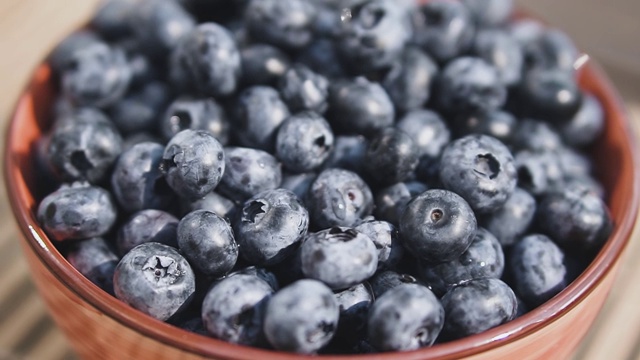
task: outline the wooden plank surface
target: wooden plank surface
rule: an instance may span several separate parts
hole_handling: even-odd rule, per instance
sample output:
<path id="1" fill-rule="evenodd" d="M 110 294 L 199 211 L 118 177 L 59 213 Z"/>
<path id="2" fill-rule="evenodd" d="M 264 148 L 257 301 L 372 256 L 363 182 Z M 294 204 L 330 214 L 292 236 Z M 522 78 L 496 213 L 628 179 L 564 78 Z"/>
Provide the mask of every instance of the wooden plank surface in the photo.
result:
<path id="1" fill-rule="evenodd" d="M 598 0 L 532 1 L 520 0 L 521 5 L 527 6 L 553 24 L 567 30 L 580 46 L 602 62 L 624 97 L 635 124 L 640 120 L 640 47 L 636 44 L 640 26 L 637 17 L 640 13 L 640 3 L 636 0 L 614 0 L 606 2 Z M 33 70 L 53 45 L 87 18 L 98 0 L 0 0 L 0 123 L 4 129 L 14 103 Z M 0 183 L 0 228 L 5 229 L 0 235 L 0 359 L 43 360 L 73 359 L 74 355 L 64 338 L 49 318 L 29 279 L 27 268 L 19 251 L 14 222 L 7 204 L 4 185 Z M 575 356 L 575 360 L 626 359 L 640 359 L 640 287 L 637 280 L 640 276 L 640 268 L 634 258 L 640 254 L 640 241 L 637 231 L 627 253 L 616 284 L 600 316 Z"/>

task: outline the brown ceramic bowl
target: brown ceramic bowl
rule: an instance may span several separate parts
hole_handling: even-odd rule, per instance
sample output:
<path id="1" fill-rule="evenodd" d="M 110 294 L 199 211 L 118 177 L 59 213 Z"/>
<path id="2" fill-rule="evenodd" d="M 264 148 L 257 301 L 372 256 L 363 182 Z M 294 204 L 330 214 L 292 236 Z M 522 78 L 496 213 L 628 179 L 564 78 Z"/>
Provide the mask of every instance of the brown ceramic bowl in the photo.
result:
<path id="1" fill-rule="evenodd" d="M 54 95 L 50 69 L 44 65 L 37 69 L 31 83 L 19 100 L 6 135 L 4 173 L 12 208 L 22 235 L 21 244 L 31 269 L 32 276 L 53 317 L 80 356 L 87 359 L 194 359 L 205 358 L 228 359 L 295 359 L 297 355 L 238 346 L 185 331 L 154 319 L 139 312 L 104 292 L 75 270 L 56 249 L 36 220 L 37 194 L 35 164 L 32 148 L 34 143 L 46 130 Z M 622 106 L 619 96 L 601 71 L 591 62 L 580 71 L 580 82 L 582 87 L 596 95 L 603 102 L 607 119 L 604 136 L 595 146 L 594 157 L 601 180 L 609 195 L 607 202 L 615 223 L 615 230 L 595 259 L 581 275 L 563 291 L 549 301 L 518 319 L 475 336 L 411 352 L 355 356 L 348 356 L 353 359 L 509 359 L 567 359 L 588 330 L 602 306 L 612 285 L 623 251 L 629 240 L 638 210 L 639 166 L 628 118 Z"/>

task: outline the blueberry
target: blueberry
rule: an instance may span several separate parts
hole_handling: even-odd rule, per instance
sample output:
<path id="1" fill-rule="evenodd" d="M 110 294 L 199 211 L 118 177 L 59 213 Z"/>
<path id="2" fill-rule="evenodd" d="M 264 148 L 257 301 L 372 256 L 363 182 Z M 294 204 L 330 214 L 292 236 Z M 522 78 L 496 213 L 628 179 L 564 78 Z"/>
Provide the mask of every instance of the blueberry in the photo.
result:
<path id="1" fill-rule="evenodd" d="M 193 17 L 185 11 L 183 7 L 175 1 L 147 0 L 137 1 L 129 16 L 129 24 L 135 37 L 139 44 L 144 44 L 144 50 L 153 57 L 164 56 L 177 46 L 178 43 L 196 26 Z"/>
<path id="2" fill-rule="evenodd" d="M 92 282 L 108 293 L 113 295 L 113 277 L 115 269 L 119 261 L 119 259 L 104 239 L 100 237 L 97 237 L 72 243 L 71 249 L 66 253 L 65 257 L 72 266 Z"/>
<path id="3" fill-rule="evenodd" d="M 576 147 L 584 147 L 593 143 L 603 132 L 605 120 L 604 112 L 601 102 L 593 95 L 585 92 L 582 102 L 578 111 L 573 117 L 566 122 L 558 124 L 558 130 L 564 142 L 568 145 Z"/>
<path id="4" fill-rule="evenodd" d="M 47 61 L 55 73 L 59 75 L 63 72 L 76 51 L 86 48 L 93 44 L 101 42 L 98 35 L 92 31 L 88 30 L 80 30 L 72 33 L 65 38 L 58 44 L 55 47 L 49 55 Z"/>
<path id="5" fill-rule="evenodd" d="M 418 258 L 435 263 L 449 261 L 458 258 L 469 246 L 473 240 L 477 225 L 476 219 L 472 209 L 464 199 L 455 193 L 445 190 L 434 189 L 426 191 L 410 201 L 400 219 L 399 229 L 401 238 L 408 251 Z"/>
<path id="6" fill-rule="evenodd" d="M 516 243 L 510 253 L 508 264 L 513 279 L 515 291 L 524 302 L 531 307 L 536 307 L 548 300 L 565 288 L 567 284 L 565 278 L 567 271 L 564 262 L 564 253 L 552 240 L 542 234 L 529 234 Z"/>
<path id="7" fill-rule="evenodd" d="M 367 285 L 361 283 L 336 293 L 335 296 L 340 310 L 340 314 L 338 326 L 336 334 L 334 338 L 337 342 L 346 343 L 353 343 L 363 339 L 366 335 L 366 321 L 370 307 L 374 301 L 373 296 Z"/>
<path id="8" fill-rule="evenodd" d="M 293 254 L 298 244 L 306 234 L 309 222 L 309 214 L 295 194 L 285 189 L 275 189 L 259 193 L 245 202 L 241 215 L 234 225 L 235 234 L 239 245 L 242 250 L 241 255 L 248 263 L 262 266 L 270 266 L 280 262 Z"/>
<path id="9" fill-rule="evenodd" d="M 56 173 L 64 180 L 84 180 L 94 183 L 99 183 L 105 178 L 122 150 L 122 137 L 111 121 L 100 111 L 90 108 L 82 108 L 57 121 L 52 130 L 48 151 L 48 159 Z"/>
<path id="10" fill-rule="evenodd" d="M 202 316 L 205 327 L 209 333 L 215 337 L 231 343 L 254 346 L 262 345 L 266 341 L 262 328 L 267 304 L 274 291 L 268 283 L 258 277 L 247 274 L 234 274 L 222 280 L 209 290 L 202 305 Z"/>
<path id="11" fill-rule="evenodd" d="M 373 242 L 376 248 L 378 256 L 378 269 L 396 269 L 403 259 L 404 249 L 400 241 L 396 227 L 390 223 L 385 221 L 378 221 L 374 220 L 365 222 L 355 227 L 355 230 L 368 236 Z"/>
<path id="12" fill-rule="evenodd" d="M 411 137 L 403 131 L 392 127 L 381 130 L 378 134 L 372 138 L 366 153 L 364 167 L 367 175 L 377 183 L 383 185 L 390 185 L 399 182 L 409 180 L 417 166 L 419 161 L 420 150 Z"/>
<path id="13" fill-rule="evenodd" d="M 278 48 L 267 44 L 253 44 L 246 47 L 241 50 L 242 74 L 242 82 L 247 85 L 267 85 L 274 86 L 279 78 L 283 75 L 291 65 L 291 61 L 287 55 Z"/>
<path id="14" fill-rule="evenodd" d="M 362 76 L 354 79 L 337 81 L 330 86 L 329 99 L 329 107 L 327 118 L 333 126 L 335 131 L 342 133 L 369 135 L 381 129 L 393 125 L 395 114 L 394 106 L 385 90 L 377 83 L 371 82 Z"/>
<path id="15" fill-rule="evenodd" d="M 330 289 L 319 281 L 308 279 L 304 279 L 295 282 L 277 292 L 268 303 L 264 323 L 264 331 L 269 341 L 273 347 L 279 350 L 310 354 L 315 353 L 329 342 L 334 335 L 338 325 L 339 313 L 338 303 Z"/>
<path id="16" fill-rule="evenodd" d="M 307 172 L 316 169 L 322 165 L 325 160 L 329 157 L 333 149 L 334 137 L 330 126 L 324 118 L 317 113 L 310 111 L 305 111 L 291 116 L 283 122 L 277 131 L 276 142 L 276 156 L 282 163 L 285 169 L 297 173 Z"/>
<path id="17" fill-rule="evenodd" d="M 382 351 L 403 351 L 414 350 L 422 347 L 431 346 L 441 332 L 445 319 L 445 311 L 435 295 L 426 287 L 416 284 L 402 284 L 397 286 L 391 291 L 384 293 L 371 307 L 368 322 L 368 335 L 370 343 Z"/>
<path id="18" fill-rule="evenodd" d="M 564 173 L 560 161 L 560 157 L 556 156 L 555 152 L 547 151 L 539 152 L 525 151 L 515 153 L 515 163 L 518 175 L 518 186 L 537 196 L 545 193 L 564 184 Z"/>
<path id="19" fill-rule="evenodd" d="M 486 61 L 495 67 L 498 73 L 498 77 L 502 83 L 508 86 L 516 85 L 520 81 L 524 63 L 524 57 L 523 50 L 515 39 L 507 32 L 503 30 L 492 30 L 480 30 L 476 35 L 473 46 L 473 53 Z"/>
<path id="20" fill-rule="evenodd" d="M 375 206 L 374 215 L 379 219 L 387 221 L 395 225 L 398 225 L 399 219 L 404 211 L 407 204 L 411 199 L 428 190 L 428 186 L 426 184 L 416 181 L 404 182 L 395 184 L 377 191 L 375 198 Z"/>
<path id="21" fill-rule="evenodd" d="M 440 0 L 426 2 L 421 5 L 416 15 L 417 20 L 414 21 L 417 27 L 414 33 L 414 41 L 435 59 L 439 62 L 446 62 L 466 52 L 470 46 L 473 39 L 474 31 L 474 25 L 469 10 L 461 3 L 456 1 Z"/>
<path id="22" fill-rule="evenodd" d="M 102 42 L 89 43 L 71 54 L 65 65 L 61 78 L 62 92 L 75 104 L 82 106 L 106 107 L 115 103 L 123 97 L 131 82 L 132 73 L 124 53 L 121 49 L 112 47 Z"/>
<path id="23" fill-rule="evenodd" d="M 456 339 L 482 332 L 513 320 L 517 312 L 517 300 L 513 290 L 501 280 L 490 278 L 488 279 L 477 279 L 462 283 L 448 291 L 441 300 L 445 313 L 445 322 L 442 332 L 443 338 L 450 339 Z"/>
<path id="24" fill-rule="evenodd" d="M 174 202 L 176 195 L 169 186 L 160 168 L 163 160 L 164 147 L 158 143 L 150 142 L 140 142 L 121 154 L 116 163 L 111 176 L 111 186 L 113 194 L 121 207 L 127 212 L 132 212 L 147 209 L 169 209 Z"/>
<path id="25" fill-rule="evenodd" d="M 115 269 L 114 278 L 114 288 L 116 297 L 136 309 L 159 320 L 165 321 L 188 306 L 195 291 L 195 277 L 189 263 L 175 248 L 157 243 L 144 243 L 134 248 L 122 258 Z"/>
<path id="26" fill-rule="evenodd" d="M 178 87 L 192 88 L 207 96 L 223 96 L 230 95 L 237 89 L 241 73 L 241 58 L 240 53 L 232 36 L 227 29 L 215 23 L 202 23 L 180 39 L 171 56 L 172 79 Z"/>
<path id="27" fill-rule="evenodd" d="M 334 147 L 328 158 L 325 162 L 322 169 L 339 168 L 352 171 L 358 173 L 362 173 L 363 171 L 364 158 L 368 147 L 368 141 L 364 136 L 358 135 L 339 135 L 334 137 Z"/>
<path id="28" fill-rule="evenodd" d="M 529 150 L 535 152 L 539 152 L 555 150 L 562 146 L 562 140 L 556 130 L 547 123 L 537 120 L 524 118 L 519 121 L 513 134 L 512 141 L 513 147 L 517 150 Z"/>
<path id="29" fill-rule="evenodd" d="M 528 18 L 523 18 L 514 20 L 507 25 L 507 30 L 519 44 L 523 50 L 532 42 L 536 41 L 544 32 L 545 28 L 542 23 L 534 19 Z"/>
<path id="30" fill-rule="evenodd" d="M 529 193 L 521 188 L 517 187 L 501 208 L 500 208 L 481 221 L 482 225 L 491 233 L 494 234 L 502 246 L 510 246 L 516 243 L 520 238 L 529 228 L 533 220 L 536 210 L 536 199 Z"/>
<path id="31" fill-rule="evenodd" d="M 570 119 L 575 116 L 579 109 L 582 99 L 582 94 L 578 84 L 573 74 L 559 69 L 536 68 L 531 70 L 526 71 L 517 92 L 518 103 L 521 113 L 530 117 L 555 123 L 562 122 Z"/>
<path id="32" fill-rule="evenodd" d="M 477 228 L 472 242 L 468 249 L 456 259 L 446 262 L 437 264 L 433 264 L 425 262 L 419 262 L 418 276 L 433 290 L 436 295 L 442 296 L 453 287 L 470 280 L 476 279 L 493 278 L 498 279 L 502 277 L 505 264 L 505 257 L 500 243 L 493 234 L 482 228 Z"/>
<path id="33" fill-rule="evenodd" d="M 525 57 L 529 68 L 549 68 L 557 69 L 572 74 L 574 70 L 574 64 L 580 54 L 572 40 L 562 31 L 555 29 L 546 29 L 539 34 L 525 45 L 524 50 Z"/>
<path id="34" fill-rule="evenodd" d="M 411 275 L 390 270 L 385 270 L 377 272 L 377 273 L 367 281 L 370 286 L 375 299 L 379 298 L 388 291 L 402 284 L 418 284 L 423 285 L 420 281 Z"/>
<path id="35" fill-rule="evenodd" d="M 370 0 L 357 2 L 347 9 L 349 16 L 343 17 L 340 33 L 336 38 L 338 49 L 342 58 L 350 67 L 359 72 L 374 70 L 390 66 L 400 55 L 405 45 L 412 37 L 411 23 L 408 14 L 403 7 L 397 5 L 395 0 Z"/>
<path id="36" fill-rule="evenodd" d="M 248 4 L 245 10 L 245 24 L 251 36 L 259 41 L 287 49 L 298 49 L 308 44 L 312 38 L 312 27 L 315 15 L 314 6 L 309 2 L 302 0 L 251 0 Z"/>
<path id="37" fill-rule="evenodd" d="M 243 146 L 252 147 L 263 150 L 272 151 L 274 147 L 277 129 L 285 119 L 289 117 L 290 113 L 288 108 L 281 98 L 278 92 L 273 88 L 266 86 L 254 86 L 246 89 L 240 93 L 237 101 L 234 107 L 234 116 L 235 134 L 239 143 Z"/>
<path id="38" fill-rule="evenodd" d="M 401 113 L 421 108 L 428 101 L 431 96 L 431 89 L 438 71 L 438 67 L 434 61 L 418 47 L 408 46 L 401 54 L 396 62 L 395 61 L 382 81 L 383 86 L 389 95 L 394 104 L 397 111 Z"/>
<path id="39" fill-rule="evenodd" d="M 169 101 L 170 91 L 169 87 L 163 83 L 155 81 L 147 83 L 140 88 L 133 91 L 128 94 L 122 99 L 109 108 L 109 113 L 113 122 L 123 134 L 129 134 L 146 131 L 154 131 L 161 113 L 164 109 Z"/>
<path id="40" fill-rule="evenodd" d="M 167 141 L 181 131 L 186 129 L 207 131 L 217 139 L 223 146 L 227 144 L 229 135 L 229 121 L 223 108 L 212 98 L 199 98 L 181 97 L 172 102 L 167 109 L 161 123 L 161 133 Z"/>
<path id="41" fill-rule="evenodd" d="M 440 179 L 446 188 L 455 192 L 464 198 L 475 211 L 486 213 L 494 211 L 502 206 L 513 192 L 518 179 L 513 157 L 508 148 L 497 139 L 484 135 L 469 135 L 452 142 L 446 147 L 442 155 L 441 162 L 448 165 L 440 167 Z"/>
<path id="42" fill-rule="evenodd" d="M 494 137 L 504 143 L 509 145 L 514 142 L 513 138 L 519 123 L 513 114 L 502 110 L 491 110 L 487 111 L 481 111 L 461 114 L 454 119 L 452 128 L 456 131 L 458 137 L 461 137 L 472 134 L 482 134 Z"/>
<path id="43" fill-rule="evenodd" d="M 344 66 L 339 58 L 337 47 L 334 41 L 328 38 L 317 38 L 300 51 L 296 61 L 305 65 L 317 73 L 329 78 L 337 78 L 345 76 L 346 72 Z"/>
<path id="44" fill-rule="evenodd" d="M 358 175 L 350 171 L 341 169 L 328 169 L 321 172 L 312 184 L 307 195 L 307 202 L 312 222 L 317 228 L 324 229 L 333 226 L 353 226 L 361 219 L 371 214 L 373 207 L 373 196 L 369 187 Z"/>
<path id="45" fill-rule="evenodd" d="M 225 154 L 221 144 L 208 132 L 201 130 L 193 130 L 187 129 L 178 133 L 169 141 L 164 150 L 162 164 L 162 170 L 169 186 L 180 196 L 187 199 L 194 199 L 201 198 L 216 187 L 221 180 L 225 171 Z"/>
<path id="46" fill-rule="evenodd" d="M 147 131 L 143 131 L 141 132 L 137 132 L 130 134 L 126 135 L 123 140 L 122 151 L 121 155 L 125 152 L 129 150 L 134 146 L 141 143 L 149 142 L 159 144 L 160 144 L 164 141 L 154 133 Z"/>
<path id="47" fill-rule="evenodd" d="M 154 242 L 164 244 L 176 248 L 178 247 L 177 238 L 177 228 L 179 220 L 171 214 L 160 210 L 147 209 L 132 214 L 120 228 L 116 240 L 118 251 L 122 256 L 135 247 L 143 243 Z"/>
<path id="48" fill-rule="evenodd" d="M 314 72 L 304 65 L 295 63 L 280 78 L 278 82 L 278 87 L 282 98 L 292 112 L 297 112 L 307 110 L 322 113 L 326 110 L 329 86 L 328 80 L 324 76 Z"/>
<path id="49" fill-rule="evenodd" d="M 272 272 L 263 268 L 254 266 L 248 266 L 232 272 L 226 277 L 234 276 L 239 274 L 244 275 L 248 275 L 259 278 L 264 281 L 275 291 L 279 290 L 280 288 L 276 275 Z"/>
<path id="50" fill-rule="evenodd" d="M 222 195 L 226 196 L 230 199 L 238 201 L 243 201 L 261 192 L 278 188 L 282 180 L 282 173 L 281 166 L 278 162 L 275 157 L 264 151 L 255 149 L 238 147 L 233 147 L 229 148 L 225 148 L 226 160 L 226 169 L 218 190 Z"/>
<path id="51" fill-rule="evenodd" d="M 407 113 L 397 122 L 396 127 L 409 135 L 418 148 L 420 157 L 427 156 L 433 158 L 439 157 L 444 147 L 449 143 L 451 136 L 449 128 L 440 115 L 435 112 L 425 109 L 419 109 Z"/>
<path id="52" fill-rule="evenodd" d="M 481 27 L 494 27 L 504 25 L 510 18 L 514 9 L 514 0 L 463 0 L 462 2 L 469 10 L 476 24 Z"/>
<path id="53" fill-rule="evenodd" d="M 229 223 L 221 217 L 214 213 L 206 210 L 197 210 L 185 215 L 180 221 L 177 228 L 177 239 L 180 250 L 189 261 L 192 266 L 208 276 L 213 277 L 223 275 L 230 271 L 236 263 L 238 256 L 238 247 L 231 227 Z"/>
<path id="54" fill-rule="evenodd" d="M 552 238 L 555 242 L 568 249 L 578 249 L 582 251 L 588 251 L 599 250 L 611 233 L 613 224 L 608 210 L 605 203 L 596 195 L 585 188 L 566 188 L 562 191 L 556 191 L 548 193 L 540 199 L 536 213 L 536 224 L 541 230 Z"/>
<path id="55" fill-rule="evenodd" d="M 322 281 L 334 290 L 345 289 L 366 280 L 375 273 L 378 262 L 378 254 L 372 239 L 363 233 L 359 232 L 352 228 L 340 227 L 334 227 L 314 233 L 310 233 L 301 244 L 301 252 L 302 270 L 306 277 Z"/>
<path id="56" fill-rule="evenodd" d="M 283 174 L 283 179 L 280 187 L 288 190 L 294 193 L 303 203 L 306 199 L 306 195 L 312 183 L 318 175 L 314 172 L 305 172 L 307 173 L 293 174 L 287 173 Z"/>
<path id="57" fill-rule="evenodd" d="M 501 81 L 497 68 L 479 57 L 460 57 L 453 60 L 446 65 L 440 74 L 436 89 L 438 96 L 436 100 L 443 111 L 447 113 L 457 114 L 474 111 L 486 111 L 498 109 L 505 104 L 507 93 L 505 85 Z"/>
<path id="58" fill-rule="evenodd" d="M 207 210 L 215 213 L 219 216 L 225 218 L 232 218 L 235 213 L 237 207 L 235 202 L 225 197 L 214 191 L 207 193 L 204 197 L 191 201 L 183 201 L 182 208 L 184 213 L 188 213 L 197 210 Z"/>
<path id="59" fill-rule="evenodd" d="M 74 183 L 72 184 L 64 184 L 57 190 L 49 194 L 40 202 L 37 212 L 37 218 L 48 236 L 57 241 L 84 239 L 105 235 L 115 223 L 117 215 L 117 209 L 109 192 L 102 188 L 85 183 Z"/>
<path id="60" fill-rule="evenodd" d="M 103 37 L 109 39 L 116 39 L 131 35 L 131 24 L 129 20 L 130 15 L 135 9 L 136 1 L 130 0 L 111 0 L 103 3 L 96 11 L 91 20 L 91 26 Z"/>

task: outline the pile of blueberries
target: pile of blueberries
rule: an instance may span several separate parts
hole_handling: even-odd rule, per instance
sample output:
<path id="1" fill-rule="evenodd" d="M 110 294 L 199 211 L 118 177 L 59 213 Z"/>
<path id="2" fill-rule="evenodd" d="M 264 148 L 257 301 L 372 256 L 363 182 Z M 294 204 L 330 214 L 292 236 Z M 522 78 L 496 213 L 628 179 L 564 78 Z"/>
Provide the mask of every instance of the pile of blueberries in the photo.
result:
<path id="1" fill-rule="evenodd" d="M 88 26 L 62 41 L 48 58 L 60 93 L 53 108 L 51 128 L 34 147 L 40 179 L 39 222 L 71 264 L 95 284 L 141 312 L 179 327 L 237 344 L 309 354 L 405 351 L 466 337 L 508 322 L 552 298 L 581 273 L 608 238 L 613 226 L 587 152 L 604 128 L 603 108 L 597 98 L 579 88 L 577 77 L 581 56 L 565 33 L 528 19 L 514 19 L 512 0 L 234 0 L 112 0 L 101 6 Z"/>

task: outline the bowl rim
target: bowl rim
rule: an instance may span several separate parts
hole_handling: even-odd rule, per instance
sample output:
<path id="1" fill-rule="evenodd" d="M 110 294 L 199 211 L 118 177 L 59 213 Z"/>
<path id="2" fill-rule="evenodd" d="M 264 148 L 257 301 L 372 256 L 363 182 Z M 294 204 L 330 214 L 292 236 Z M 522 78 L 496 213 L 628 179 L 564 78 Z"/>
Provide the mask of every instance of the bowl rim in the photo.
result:
<path id="1" fill-rule="evenodd" d="M 613 125 L 623 132 L 625 141 L 621 143 L 623 163 L 621 177 L 625 178 L 630 187 L 618 207 L 624 211 L 608 240 L 588 267 L 565 289 L 549 301 L 514 320 L 476 335 L 426 348 L 400 353 L 396 352 L 358 355 L 321 355 L 321 359 L 396 359 L 400 355 L 405 359 L 453 359 L 486 351 L 515 341 L 548 326 L 583 301 L 614 268 L 630 239 L 638 214 L 640 187 L 640 166 L 635 135 L 631 128 L 630 118 L 623 105 L 621 98 L 603 71 L 594 61 L 590 60 L 580 71 L 581 78 L 590 77 L 599 90 L 599 97 L 607 110 L 607 117 L 615 116 L 619 118 Z M 24 241 L 47 269 L 68 289 L 91 306 L 117 322 L 142 335 L 198 356 L 240 359 L 266 358 L 293 359 L 300 358 L 299 354 L 287 353 L 241 346 L 183 330 L 143 314 L 103 291 L 87 279 L 70 265 L 39 226 L 35 214 L 24 206 L 35 201 L 19 171 L 13 152 L 20 140 L 17 130 L 20 122 L 34 108 L 33 89 L 50 85 L 51 69 L 43 64 L 38 67 L 32 80 L 18 100 L 5 133 L 4 171 L 5 183 L 11 207 Z"/>

